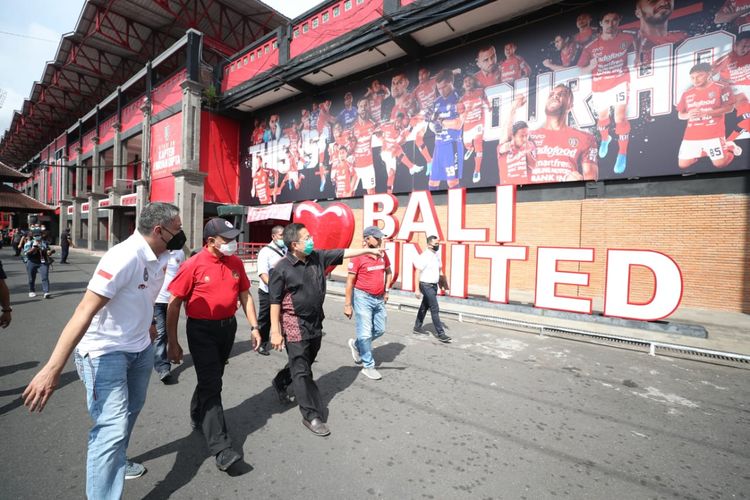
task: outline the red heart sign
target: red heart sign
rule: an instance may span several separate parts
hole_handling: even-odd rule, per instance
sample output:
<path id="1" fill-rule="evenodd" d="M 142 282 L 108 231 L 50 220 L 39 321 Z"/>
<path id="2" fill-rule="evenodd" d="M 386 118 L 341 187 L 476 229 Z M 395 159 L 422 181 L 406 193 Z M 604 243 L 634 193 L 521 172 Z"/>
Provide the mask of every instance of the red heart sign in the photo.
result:
<path id="1" fill-rule="evenodd" d="M 314 239 L 315 249 L 326 249 L 349 248 L 353 239 L 355 227 L 354 215 L 350 208 L 342 203 L 332 203 L 324 210 L 316 202 L 305 201 L 298 204 L 294 211 L 294 222 L 304 224 Z M 334 267 L 326 268 L 326 273 L 330 273 Z"/>

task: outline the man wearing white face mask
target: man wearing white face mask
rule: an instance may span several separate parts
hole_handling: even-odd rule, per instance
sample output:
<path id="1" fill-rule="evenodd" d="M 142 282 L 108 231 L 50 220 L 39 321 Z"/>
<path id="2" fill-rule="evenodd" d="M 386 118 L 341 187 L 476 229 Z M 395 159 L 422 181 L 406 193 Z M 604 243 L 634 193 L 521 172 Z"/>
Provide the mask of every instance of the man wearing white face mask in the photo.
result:
<path id="1" fill-rule="evenodd" d="M 258 322 L 262 342 L 260 347 L 258 353 L 265 356 L 269 355 L 268 344 L 270 336 L 270 313 L 269 290 L 268 285 L 271 271 L 281 258 L 285 256 L 287 250 L 283 240 L 283 235 L 284 227 L 280 225 L 276 225 L 271 230 L 272 241 L 259 251 L 257 259 L 257 269 L 259 280 L 258 297 L 259 301 Z"/>
<path id="2" fill-rule="evenodd" d="M 250 284 L 242 262 L 235 254 L 237 249 L 237 238 L 240 232 L 229 222 L 221 218 L 213 218 L 204 226 L 204 249 L 186 261 L 179 269 L 168 289 L 172 296 L 167 310 L 168 358 L 178 364 L 182 358 L 182 349 L 177 340 L 177 329 L 180 307 L 185 301 L 187 338 L 197 377 L 197 385 L 192 397 L 190 408 L 191 423 L 194 429 L 204 434 L 210 453 L 216 457 L 216 466 L 224 472 L 242 457 L 232 447 L 225 423 L 221 398 L 223 373 L 233 345 L 237 328 L 235 316 L 238 298 L 241 303 L 250 326 L 253 349 L 258 350 L 260 343 L 255 306 L 249 294 Z"/>

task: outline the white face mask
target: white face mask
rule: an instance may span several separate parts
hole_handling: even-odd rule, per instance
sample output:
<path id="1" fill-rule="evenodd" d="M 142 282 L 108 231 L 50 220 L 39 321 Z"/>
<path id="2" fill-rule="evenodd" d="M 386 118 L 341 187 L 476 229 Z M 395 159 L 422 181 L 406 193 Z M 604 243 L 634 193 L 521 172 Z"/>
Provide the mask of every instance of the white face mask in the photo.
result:
<path id="1" fill-rule="evenodd" d="M 238 244 L 236 240 L 231 241 L 231 242 L 220 245 L 219 250 L 224 256 L 230 256 L 236 254 Z"/>

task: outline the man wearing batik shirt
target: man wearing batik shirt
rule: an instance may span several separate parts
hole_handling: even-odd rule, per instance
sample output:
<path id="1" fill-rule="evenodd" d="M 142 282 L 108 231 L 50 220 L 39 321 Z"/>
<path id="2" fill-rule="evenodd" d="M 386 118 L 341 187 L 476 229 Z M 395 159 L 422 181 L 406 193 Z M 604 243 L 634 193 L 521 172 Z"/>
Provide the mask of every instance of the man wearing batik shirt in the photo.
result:
<path id="1" fill-rule="evenodd" d="M 592 16 L 587 13 L 581 13 L 576 20 L 576 25 L 579 31 L 574 37 L 574 41 L 580 46 L 583 47 L 587 45 L 598 36 L 598 30 L 591 26 Z"/>
<path id="2" fill-rule="evenodd" d="M 543 126 L 530 132 L 529 139 L 536 146 L 536 163 L 531 169 L 531 183 L 541 183 L 586 180 L 596 180 L 598 176 L 596 145 L 594 136 L 588 133 L 568 126 L 567 119 L 573 100 L 572 91 L 566 86 L 561 84 L 554 87 L 549 94 L 545 107 L 546 120 Z"/>
<path id="3" fill-rule="evenodd" d="M 369 194 L 375 194 L 376 180 L 372 154 L 372 141 L 376 128 L 375 124 L 369 119 L 369 101 L 363 97 L 357 104 L 357 119 L 352 130 L 355 142 L 354 151 L 354 170 L 357 177 L 355 186 L 361 182 L 363 188 Z"/>
<path id="4" fill-rule="evenodd" d="M 338 149 L 336 159 L 332 160 L 331 173 L 331 180 L 334 186 L 336 198 L 342 198 L 351 197 L 355 187 L 353 184 L 354 180 L 354 168 L 349 158 L 349 154 L 346 147 L 333 144 L 332 146 Z"/>
<path id="5" fill-rule="evenodd" d="M 500 64 L 501 82 L 504 83 L 512 83 L 516 80 L 524 77 L 528 77 L 531 73 L 531 69 L 524 59 L 516 54 L 517 46 L 514 42 L 509 42 L 504 47 L 505 60 Z"/>
<path id="6" fill-rule="evenodd" d="M 750 23 L 750 0 L 726 0 L 722 7 L 715 15 L 715 24 L 721 24 L 730 23 L 732 28 L 735 30 L 746 23 Z"/>
<path id="7" fill-rule="evenodd" d="M 401 161 L 408 169 L 411 176 L 423 170 L 424 166 L 416 165 L 404 154 L 402 146 L 409 132 L 407 128 L 409 124 L 409 118 L 402 113 L 398 113 L 394 119 L 388 122 L 381 124 L 379 134 L 382 138 L 381 158 L 385 164 L 387 176 L 387 192 L 392 193 L 394 188 L 397 164 Z"/>
<path id="8" fill-rule="evenodd" d="M 560 71 L 575 65 L 578 58 L 579 47 L 577 43 L 572 40 L 570 36 L 561 34 L 555 36 L 553 43 L 554 43 L 555 49 L 559 52 L 559 64 L 550 59 L 546 59 L 542 62 L 544 66 L 554 71 Z"/>
<path id="9" fill-rule="evenodd" d="M 653 48 L 660 45 L 672 43 L 676 46 L 687 38 L 687 33 L 680 31 L 668 31 L 668 21 L 674 10 L 674 0 L 636 0 L 635 11 L 636 17 L 640 19 L 640 27 L 636 37 L 636 64 L 640 67 L 642 72 L 651 70 Z"/>
<path id="10" fill-rule="evenodd" d="M 609 134 L 610 116 L 610 108 L 614 105 L 615 132 L 618 137 L 618 153 L 614 168 L 615 174 L 621 174 L 625 171 L 627 163 L 627 151 L 629 142 L 630 124 L 627 118 L 630 76 L 627 62 L 628 54 L 635 46 L 635 39 L 633 35 L 623 32 L 619 28 L 621 17 L 618 13 L 610 12 L 604 15 L 600 23 L 602 30 L 601 36 L 584 48 L 577 65 L 592 73 L 592 101 L 598 114 L 597 127 L 601 137 L 599 152 L 600 159 L 606 157 L 611 139 Z"/>
<path id="11" fill-rule="evenodd" d="M 712 70 L 720 75 L 721 79 L 729 84 L 734 92 L 736 111 L 739 122 L 726 140 L 730 142 L 735 140 L 744 132 L 750 131 L 750 31 L 746 31 L 737 35 L 732 52 L 718 61 Z"/>
<path id="12" fill-rule="evenodd" d="M 353 105 L 353 97 L 351 92 L 347 92 L 344 97 L 344 108 L 339 114 L 337 118 L 337 122 L 341 124 L 344 129 L 350 129 L 352 128 L 357 117 L 357 112 Z"/>
<path id="13" fill-rule="evenodd" d="M 484 88 L 490 87 L 501 82 L 501 73 L 498 64 L 496 50 L 494 46 L 485 46 L 487 47 L 480 48 L 476 60 L 476 64 L 479 69 L 474 75 L 481 87 Z"/>
<path id="14" fill-rule="evenodd" d="M 376 248 L 321 250 L 315 250 L 312 236 L 303 224 L 291 223 L 284 228 L 284 242 L 288 250 L 286 256 L 277 263 L 270 278 L 269 295 L 271 306 L 271 345 L 279 351 L 286 347 L 289 362 L 273 379 L 272 384 L 282 402 L 288 398 L 286 388 L 291 385 L 303 417 L 303 425 L 316 435 L 325 437 L 331 433 L 324 421 L 325 410 L 317 385 L 313 379 L 312 366 L 320 349 L 323 332 L 322 324 L 324 317 L 323 305 L 326 294 L 325 268 L 342 264 L 343 259 L 367 254 L 381 256 L 383 251 Z"/>
<path id="15" fill-rule="evenodd" d="M 413 95 L 416 99 L 422 112 L 428 114 L 431 112 L 437 93 L 437 88 L 435 78 L 430 76 L 430 71 L 426 68 L 420 68 L 418 72 L 418 77 L 419 81 L 418 85 L 414 88 Z"/>
<path id="16" fill-rule="evenodd" d="M 480 171 L 483 157 L 484 127 L 486 113 L 489 112 L 489 103 L 483 89 L 478 86 L 475 76 L 465 76 L 463 82 L 464 93 L 458 103 L 458 110 L 463 120 L 463 142 L 466 149 L 464 160 L 468 160 L 475 153 L 474 170 L 472 180 L 474 184 L 482 180 Z"/>
<path id="17" fill-rule="evenodd" d="M 715 167 L 721 168 L 726 166 L 743 151 L 735 145 L 725 142 L 725 134 L 724 115 L 732 111 L 734 107 L 734 97 L 730 88 L 720 83 L 710 80 L 711 66 L 707 63 L 700 63 L 691 68 L 690 75 L 693 86 L 684 92 L 677 106 L 678 116 L 680 120 L 688 120 L 683 140 L 678 155 L 678 164 L 680 168 L 687 168 L 696 163 L 700 158 L 708 156 Z"/>
<path id="18" fill-rule="evenodd" d="M 512 122 L 516 112 L 526 101 L 525 97 L 521 95 L 515 99 L 508 116 L 503 125 L 503 131 L 497 149 L 498 171 L 500 184 L 513 184 L 520 185 L 530 183 L 530 173 L 536 164 L 536 151 L 535 144 L 529 138 L 529 131 L 528 124 L 523 121 Z"/>

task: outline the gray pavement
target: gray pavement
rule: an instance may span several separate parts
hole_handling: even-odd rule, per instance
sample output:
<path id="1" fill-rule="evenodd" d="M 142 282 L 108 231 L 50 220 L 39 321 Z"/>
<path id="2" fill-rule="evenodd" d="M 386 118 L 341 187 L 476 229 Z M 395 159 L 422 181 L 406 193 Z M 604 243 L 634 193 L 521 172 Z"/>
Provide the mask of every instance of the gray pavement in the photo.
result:
<path id="1" fill-rule="evenodd" d="M 244 318 L 225 377 L 224 402 L 230 433 L 245 459 L 228 474 L 217 471 L 200 435 L 190 431 L 187 409 L 196 378 L 189 357 L 175 370 L 179 383 L 167 386 L 152 378 L 149 396 L 130 443 L 129 455 L 149 468 L 144 477 L 126 482 L 125 498 L 433 498 L 437 499 L 490 498 L 747 498 L 750 484 L 750 369 L 661 356 L 482 325 L 446 321 L 453 343 L 448 345 L 411 333 L 413 311 L 389 310 L 388 331 L 374 351 L 384 380 L 366 380 L 352 362 L 346 342 L 353 335 L 353 322 L 343 317 L 341 297 L 333 294 L 327 300 L 324 345 L 314 371 L 329 413 L 330 438 L 315 437 L 302 426 L 298 408 L 280 406 L 268 384 L 286 358 L 279 352 L 265 358 L 249 352 L 249 334 Z M 63 372 L 61 386 L 42 415 L 31 415 L 20 405 L 19 394 L 49 356 L 61 328 L 73 312 L 97 259 L 81 252 L 74 253 L 68 266 L 57 265 L 51 275 L 53 299 L 27 298 L 23 267 L 5 248 L 0 255 L 8 275 L 14 307 L 13 324 L 0 332 L 4 341 L 0 356 L 0 437 L 6 457 L 0 468 L 1 498 L 81 498 L 84 494 L 86 434 L 89 423 L 83 391 L 71 361 Z M 186 349 L 183 320 L 180 331 Z"/>

